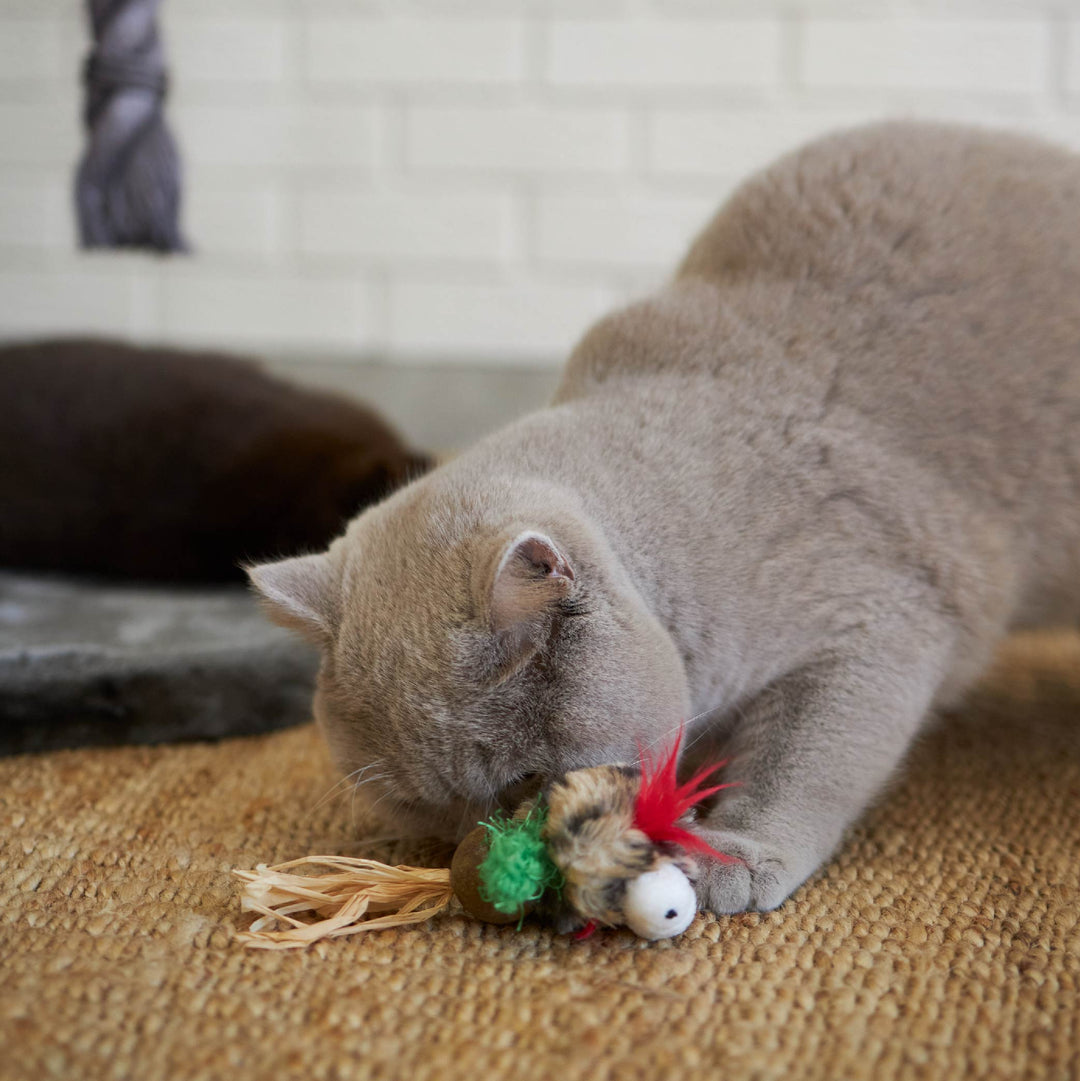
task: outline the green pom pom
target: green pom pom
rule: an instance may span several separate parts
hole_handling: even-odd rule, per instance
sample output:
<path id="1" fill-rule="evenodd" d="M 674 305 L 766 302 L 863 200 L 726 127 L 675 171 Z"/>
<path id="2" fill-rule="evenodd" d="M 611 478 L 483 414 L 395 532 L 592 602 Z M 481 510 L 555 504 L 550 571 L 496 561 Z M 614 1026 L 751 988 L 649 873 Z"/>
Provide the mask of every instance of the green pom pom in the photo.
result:
<path id="1" fill-rule="evenodd" d="M 488 833 L 488 854 L 479 868 L 480 896 L 498 911 L 507 914 L 516 914 L 526 902 L 537 901 L 549 887 L 562 888 L 562 875 L 551 859 L 541 835 L 546 821 L 546 809 L 539 802 L 523 819 L 513 819 L 499 813 L 483 824 Z"/>

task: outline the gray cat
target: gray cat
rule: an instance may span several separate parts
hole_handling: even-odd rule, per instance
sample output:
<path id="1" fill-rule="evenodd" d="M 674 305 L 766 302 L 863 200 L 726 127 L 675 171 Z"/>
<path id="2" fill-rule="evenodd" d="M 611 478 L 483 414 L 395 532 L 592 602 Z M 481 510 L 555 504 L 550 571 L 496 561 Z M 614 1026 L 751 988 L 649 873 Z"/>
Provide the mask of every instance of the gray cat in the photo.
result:
<path id="1" fill-rule="evenodd" d="M 661 747 L 688 717 L 728 738 L 740 780 L 698 825 L 709 842 L 746 862 L 708 867 L 698 887 L 703 905 L 717 913 L 776 907 L 833 852 L 845 831 L 887 783 L 933 708 L 955 702 L 980 674 L 1009 628 L 1080 618 L 1080 158 L 1024 138 L 939 126 L 888 123 L 820 140 L 748 181 L 708 224 L 668 286 L 595 325 L 572 354 L 553 405 L 519 421 L 355 519 L 328 552 L 251 569 L 273 617 L 324 647 L 314 711 L 343 771 L 369 768 L 373 788 L 402 829 L 458 835 L 498 803 L 510 805 L 534 782 L 576 767 L 636 758 L 636 742 Z"/>

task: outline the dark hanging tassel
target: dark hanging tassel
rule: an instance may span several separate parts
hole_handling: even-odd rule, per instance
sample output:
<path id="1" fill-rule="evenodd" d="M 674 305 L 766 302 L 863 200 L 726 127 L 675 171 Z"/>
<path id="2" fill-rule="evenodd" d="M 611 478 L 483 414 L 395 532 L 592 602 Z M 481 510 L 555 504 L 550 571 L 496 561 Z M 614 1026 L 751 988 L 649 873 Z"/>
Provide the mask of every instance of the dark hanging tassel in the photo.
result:
<path id="1" fill-rule="evenodd" d="M 179 229 L 180 163 L 177 148 L 162 119 L 166 82 L 163 51 L 155 20 L 160 0 L 88 0 L 95 45 L 87 59 L 84 74 L 87 96 L 84 117 L 90 139 L 76 177 L 76 198 L 82 247 L 138 247 L 166 251 L 187 250 Z"/>

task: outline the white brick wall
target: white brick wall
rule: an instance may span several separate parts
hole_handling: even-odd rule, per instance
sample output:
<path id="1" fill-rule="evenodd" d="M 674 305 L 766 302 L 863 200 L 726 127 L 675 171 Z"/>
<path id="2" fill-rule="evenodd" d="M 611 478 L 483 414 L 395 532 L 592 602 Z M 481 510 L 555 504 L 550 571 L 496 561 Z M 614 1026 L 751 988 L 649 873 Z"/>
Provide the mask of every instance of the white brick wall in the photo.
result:
<path id="1" fill-rule="evenodd" d="M 711 176 L 735 184 L 748 172 L 764 166 L 782 154 L 822 132 L 872 119 L 879 111 L 872 106 L 853 102 L 849 105 L 832 108 L 790 108 L 782 111 L 766 106 L 755 105 L 740 109 L 674 109 L 667 107 L 651 112 L 646 121 L 647 168 L 656 178 L 699 177 L 704 184 Z M 658 179 L 657 183 L 669 183 L 667 179 Z"/>
<path id="2" fill-rule="evenodd" d="M 1072 21 L 1068 27 L 1066 43 L 1066 89 L 1068 94 L 1074 98 L 1080 97 L 1080 18 Z"/>
<path id="3" fill-rule="evenodd" d="M 379 354 L 394 360 L 446 357 L 502 362 L 555 362 L 594 316 L 666 275 L 694 231 L 739 180 L 785 150 L 830 128 L 888 115 L 930 116 L 1029 128 L 1080 148 L 1080 0 L 920 0 L 872 4 L 855 0 L 229 0 L 164 0 L 163 17 L 175 91 L 168 110 L 185 164 L 185 226 L 197 254 L 179 259 L 75 252 L 70 183 L 81 145 L 77 75 L 86 43 L 80 3 L 69 0 L 0 0 L 0 338 L 38 333 L 92 331 L 314 356 Z"/>
<path id="4" fill-rule="evenodd" d="M 780 23 L 767 14 L 754 20 L 652 18 L 639 20 L 555 21 L 548 29 L 546 74 L 553 86 L 610 87 L 645 90 L 664 87 L 703 88 L 743 86 L 768 88 L 780 79 Z"/>
<path id="5" fill-rule="evenodd" d="M 429 18 L 355 19 L 312 19 L 305 29 L 304 72 L 313 83 L 344 83 L 361 87 L 380 86 L 495 86 L 520 82 L 524 72 L 524 36 L 522 24 L 508 20 L 481 20 Z"/>
<path id="6" fill-rule="evenodd" d="M 177 265 L 164 275 L 160 315 L 163 334 L 167 339 L 237 346 L 258 342 L 289 350 L 365 350 L 373 344 L 370 289 L 360 275 L 329 276 L 291 270 L 267 272 L 264 268 L 238 268 L 230 272 Z"/>
<path id="7" fill-rule="evenodd" d="M 800 76 L 805 87 L 880 88 L 911 90 L 927 89 L 1007 95 L 1036 95 L 1049 88 L 1050 28 L 1044 19 L 1028 18 L 971 20 L 899 18 L 879 21 L 863 19 L 844 20 L 822 19 L 805 26 Z"/>
<path id="8" fill-rule="evenodd" d="M 9 166 L 28 165 L 47 167 L 51 177 L 59 178 L 67 168 L 72 167 L 73 153 L 79 145 L 79 120 L 73 97 L 70 102 L 26 101 L 0 101 L 0 166 L 6 170 Z M 4 97 L 14 97 L 16 92 L 25 88 L 18 84 L 14 90 L 7 88 Z"/>
<path id="9" fill-rule="evenodd" d="M 20 20 L 3 20 L 0 24 L 0 85 L 10 89 L 12 83 L 60 79 L 67 73 L 63 71 L 63 23 L 58 19 L 24 19 Z"/>
<path id="10" fill-rule="evenodd" d="M 405 167 L 430 174 L 438 170 L 503 172 L 537 176 L 552 173 L 593 173 L 626 174 L 629 170 L 629 117 L 624 110 L 586 106 L 494 106 L 460 107 L 420 106 L 409 109 L 406 115 Z"/>
<path id="11" fill-rule="evenodd" d="M 445 280 L 415 281 L 404 278 L 392 285 L 389 301 L 390 319 L 386 345 L 390 351 L 413 357 L 444 354 L 449 341 L 457 354 L 484 361 L 496 359 L 532 361 L 556 357 L 583 328 L 613 305 L 615 297 L 609 290 L 584 282 L 539 281 L 534 279 L 521 283 L 467 283 Z"/>
<path id="12" fill-rule="evenodd" d="M 0 182 L 0 245 L 5 249 L 38 249 L 58 247 L 62 244 L 70 244 L 71 236 L 64 219 L 68 206 L 67 192 L 57 183 L 49 179 L 15 175 Z"/>
<path id="13" fill-rule="evenodd" d="M 285 20 L 272 18 L 252 19 L 230 15 L 213 18 L 195 17 L 171 24 L 168 43 L 171 67 L 183 78 L 194 83 L 224 83 L 275 84 L 284 81 L 289 74 L 290 39 L 295 27 Z"/>
<path id="14" fill-rule="evenodd" d="M 311 256 L 352 257 L 363 262 L 473 262 L 501 264 L 512 254 L 516 207 L 512 198 L 504 194 L 447 194 L 440 192 L 405 193 L 401 192 L 375 193 L 315 185 L 304 192 L 301 208 L 301 252 Z"/>
<path id="15" fill-rule="evenodd" d="M 635 196 L 540 196 L 537 207 L 536 252 L 539 260 L 546 263 L 605 268 L 616 266 L 653 268 L 659 273 L 669 270 L 680 256 L 688 238 L 705 222 L 715 208 L 715 200 L 709 197 Z"/>
<path id="16" fill-rule="evenodd" d="M 129 257 L 121 256 L 107 264 L 101 259 L 89 260 L 74 266 L 67 262 L 35 269 L 0 269 L 0 324 L 10 336 L 89 332 L 112 333 L 146 333 L 146 293 L 139 267 Z"/>
<path id="17" fill-rule="evenodd" d="M 289 102 L 232 104 L 227 98 L 221 103 L 188 103 L 180 99 L 170 113 L 170 124 L 181 141 L 184 160 L 191 173 L 189 187 L 198 184 L 200 167 L 223 166 L 257 169 L 264 178 L 268 169 L 283 174 L 296 170 L 365 170 L 375 160 L 378 111 L 370 104 L 332 104 Z"/>
<path id="18" fill-rule="evenodd" d="M 240 180 L 202 183 L 189 191 L 184 215 L 187 231 L 199 240 L 200 256 L 214 257 L 229 256 L 238 259 L 261 259 L 268 263 L 281 256 L 286 246 L 284 221 L 289 214 L 287 207 L 289 201 L 284 192 L 284 184 L 253 177 L 246 181 Z"/>

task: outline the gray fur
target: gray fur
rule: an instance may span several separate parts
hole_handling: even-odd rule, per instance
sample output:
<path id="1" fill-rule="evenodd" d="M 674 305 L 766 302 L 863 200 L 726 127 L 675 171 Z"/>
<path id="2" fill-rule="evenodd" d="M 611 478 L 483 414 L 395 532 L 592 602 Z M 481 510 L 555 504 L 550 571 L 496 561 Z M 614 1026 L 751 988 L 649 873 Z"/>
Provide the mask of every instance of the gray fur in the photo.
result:
<path id="1" fill-rule="evenodd" d="M 380 797 L 405 828 L 458 834 L 493 802 L 516 799 L 523 776 L 635 758 L 637 741 L 662 743 L 684 718 L 700 715 L 732 741 L 740 780 L 701 824 L 711 842 L 747 862 L 709 868 L 700 886 L 703 904 L 717 912 L 773 908 L 824 861 L 893 773 L 933 707 L 955 701 L 982 671 L 1010 627 L 1080 618 L 1080 159 L 1031 140 L 948 127 L 891 123 L 824 138 L 744 184 L 701 234 L 668 287 L 595 325 L 571 356 L 553 406 L 516 423 L 357 518 L 320 563 L 310 634 L 325 647 L 315 711 L 344 770 L 378 762 Z M 496 627 L 491 598 L 520 590 L 520 622 Z M 293 564 L 259 570 L 264 591 L 296 574 Z M 283 613 L 295 625 L 313 591 Z"/>

